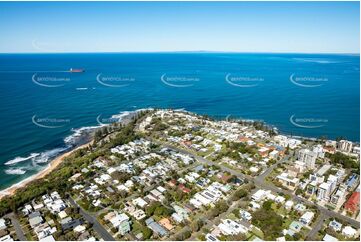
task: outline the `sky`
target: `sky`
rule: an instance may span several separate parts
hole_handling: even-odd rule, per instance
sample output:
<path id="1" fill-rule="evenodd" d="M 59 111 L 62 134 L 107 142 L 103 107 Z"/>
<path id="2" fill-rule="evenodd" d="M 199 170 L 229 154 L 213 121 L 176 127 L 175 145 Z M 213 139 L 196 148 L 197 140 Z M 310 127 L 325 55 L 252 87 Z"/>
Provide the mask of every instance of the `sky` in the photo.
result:
<path id="1" fill-rule="evenodd" d="M 236 52 L 320 53 L 360 53 L 360 23 L 359 2 L 0 2 L 0 53 L 87 52 L 151 52 L 174 51 L 213 51 Z"/>

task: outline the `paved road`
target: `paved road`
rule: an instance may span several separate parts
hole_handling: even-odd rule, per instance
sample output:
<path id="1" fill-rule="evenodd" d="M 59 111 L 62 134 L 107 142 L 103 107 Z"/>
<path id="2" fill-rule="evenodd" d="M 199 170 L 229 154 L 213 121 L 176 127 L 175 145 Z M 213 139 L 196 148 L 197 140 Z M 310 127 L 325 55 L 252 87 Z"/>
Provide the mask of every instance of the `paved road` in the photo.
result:
<path id="1" fill-rule="evenodd" d="M 93 227 L 96 232 L 101 236 L 103 240 L 108 241 L 115 241 L 115 240 L 112 236 L 97 220 L 94 216 L 88 213 L 84 210 L 70 197 L 69 198 L 69 202 L 73 205 L 71 206 L 78 207 L 80 212 L 80 213 L 84 218 L 86 220 L 91 224 L 93 224 Z"/>
<path id="2" fill-rule="evenodd" d="M 311 230 L 306 237 L 307 240 L 313 240 L 317 239 L 314 237 L 316 236 L 318 231 L 322 228 L 324 221 L 328 218 L 326 214 L 321 213 L 321 214 L 317 219 Z"/>
<path id="3" fill-rule="evenodd" d="M 11 221 L 11 222 L 13 225 L 18 238 L 21 241 L 26 241 L 27 239 L 25 235 L 17 218 L 15 214 L 13 213 L 11 213 L 5 216 L 5 217 L 9 218 Z"/>
<path id="4" fill-rule="evenodd" d="M 268 176 L 269 176 L 274 169 L 275 168 L 279 165 L 278 164 L 284 163 L 284 162 L 288 161 L 288 160 L 290 157 L 290 155 L 288 155 L 279 160 L 275 163 L 267 168 L 266 171 L 265 171 L 256 178 L 263 180 Z"/>
<path id="5" fill-rule="evenodd" d="M 360 228 L 360 222 L 351 218 L 325 208 L 304 198 L 298 196 L 294 194 L 289 190 L 286 190 L 275 186 L 275 185 L 268 183 L 264 180 L 265 176 L 261 176 L 254 178 L 250 176 L 244 174 L 240 172 L 218 163 L 210 161 L 202 157 L 196 155 L 186 150 L 176 147 L 172 145 L 166 144 L 163 143 L 163 146 L 174 149 L 181 153 L 190 155 L 195 158 L 199 161 L 205 163 L 209 165 L 215 165 L 219 166 L 223 170 L 228 172 L 231 174 L 244 179 L 245 178 L 249 180 L 253 180 L 256 186 L 262 189 L 270 190 L 276 193 L 281 193 L 290 195 L 295 201 L 304 203 L 310 206 L 316 206 L 322 214 L 328 217 L 334 217 L 347 222 L 356 228 Z M 265 172 L 271 173 L 272 169 L 269 169 Z"/>
<path id="6" fill-rule="evenodd" d="M 215 225 L 220 223 L 222 219 L 225 219 L 233 210 L 239 206 L 240 201 L 238 201 L 234 203 L 227 209 L 227 211 L 221 214 L 215 218 L 211 220 L 208 220 L 207 218 L 207 223 L 197 232 L 192 234 L 192 236 L 191 237 L 186 240 L 188 241 L 195 241 L 199 235 L 203 233 L 203 229 L 206 228 L 206 229 L 210 229 Z"/>

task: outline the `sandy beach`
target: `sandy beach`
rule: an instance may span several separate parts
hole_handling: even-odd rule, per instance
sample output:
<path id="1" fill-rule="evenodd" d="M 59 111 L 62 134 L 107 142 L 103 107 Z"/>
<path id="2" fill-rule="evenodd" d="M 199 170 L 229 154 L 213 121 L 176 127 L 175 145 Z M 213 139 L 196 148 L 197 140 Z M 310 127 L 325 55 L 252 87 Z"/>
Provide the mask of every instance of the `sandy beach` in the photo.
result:
<path id="1" fill-rule="evenodd" d="M 57 157 L 49 163 L 49 166 L 45 168 L 38 173 L 23 180 L 5 189 L 0 191 L 0 200 L 4 197 L 10 195 L 14 195 L 17 190 L 24 187 L 28 184 L 35 180 L 36 180 L 40 179 L 44 177 L 55 169 L 62 163 L 63 159 L 71 154 L 75 151 L 82 148 L 86 147 L 93 142 L 93 140 L 89 142 L 76 148 L 65 153 Z M 124 115 L 125 114 L 120 114 L 121 120 L 120 122 L 124 125 L 128 124 L 136 114 L 138 112 L 131 112 Z"/>
<path id="2" fill-rule="evenodd" d="M 0 192 L 0 200 L 4 197 L 10 195 L 14 195 L 16 191 L 20 188 L 22 188 L 33 181 L 40 179 L 44 177 L 55 169 L 63 162 L 64 158 L 68 156 L 77 150 L 86 147 L 94 141 L 92 141 L 88 143 L 80 146 L 55 158 L 55 159 L 50 162 L 49 166 L 40 171 L 36 174 L 30 177 L 29 177 L 18 183 L 13 185 L 12 186 L 1 191 Z"/>

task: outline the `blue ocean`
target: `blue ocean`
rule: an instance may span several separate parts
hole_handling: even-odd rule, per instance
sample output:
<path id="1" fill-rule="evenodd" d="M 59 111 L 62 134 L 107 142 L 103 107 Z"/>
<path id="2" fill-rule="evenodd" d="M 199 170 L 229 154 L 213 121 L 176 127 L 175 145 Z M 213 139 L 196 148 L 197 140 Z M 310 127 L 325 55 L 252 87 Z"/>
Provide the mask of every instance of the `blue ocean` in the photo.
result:
<path id="1" fill-rule="evenodd" d="M 120 115 L 140 109 L 151 108 L 167 108 L 182 109 L 219 118 L 261 120 L 277 128 L 280 133 L 312 137 L 325 136 L 331 140 L 341 136 L 353 141 L 360 140 L 360 101 L 360 55 L 302 54 L 251 54 L 229 53 L 192 53 L 132 53 L 82 54 L 0 54 L 0 118 L 2 127 L 0 131 L 0 190 L 32 175 L 47 166 L 51 159 L 70 148 L 82 131 L 111 121 L 114 115 Z"/>

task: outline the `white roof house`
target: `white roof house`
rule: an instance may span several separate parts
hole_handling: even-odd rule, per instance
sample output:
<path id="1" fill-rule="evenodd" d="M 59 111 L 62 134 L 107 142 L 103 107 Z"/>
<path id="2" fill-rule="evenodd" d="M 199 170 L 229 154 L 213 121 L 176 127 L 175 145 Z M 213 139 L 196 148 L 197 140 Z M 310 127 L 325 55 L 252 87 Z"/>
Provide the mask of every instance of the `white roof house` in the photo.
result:
<path id="1" fill-rule="evenodd" d="M 144 208 L 148 203 L 144 200 L 141 198 L 137 198 L 133 200 L 133 204 L 138 206 L 142 208 Z"/>
<path id="2" fill-rule="evenodd" d="M 309 225 L 311 222 L 314 216 L 314 213 L 309 211 L 307 212 L 304 214 L 303 213 L 302 217 L 298 220 L 302 223 L 306 225 Z"/>
<path id="3" fill-rule="evenodd" d="M 177 222 L 178 223 L 179 223 L 183 222 L 184 218 L 182 216 L 177 213 L 173 213 L 171 216 L 173 220 Z"/>
<path id="4" fill-rule="evenodd" d="M 50 235 L 48 236 L 43 238 L 38 241 L 47 242 L 52 242 L 56 241 L 52 235 Z"/>
<path id="5" fill-rule="evenodd" d="M 268 193 L 267 195 L 266 193 L 266 198 L 269 200 L 275 201 L 276 197 L 274 194 L 270 193 Z"/>
<path id="6" fill-rule="evenodd" d="M 338 222 L 335 220 L 334 220 L 329 223 L 329 227 L 333 229 L 333 230 L 337 232 L 337 231 L 341 231 L 342 227 L 342 224 Z"/>
<path id="7" fill-rule="evenodd" d="M 253 166 L 249 168 L 250 171 L 254 173 L 258 172 L 259 170 L 259 168 L 254 166 Z"/>
<path id="8" fill-rule="evenodd" d="M 240 210 L 240 214 L 241 218 L 246 219 L 244 220 L 250 221 L 252 219 L 252 215 L 248 212 L 243 210 Z"/>
<path id="9" fill-rule="evenodd" d="M 293 207 L 294 203 L 292 200 L 288 200 L 285 204 L 285 208 L 288 210 L 289 210 Z"/>
<path id="10" fill-rule="evenodd" d="M 5 220 L 6 219 L 0 218 L 0 230 L 8 228 L 7 227 Z"/>
<path id="11" fill-rule="evenodd" d="M 338 239 L 326 233 L 326 234 L 323 238 L 322 240 L 325 241 L 338 241 Z"/>
<path id="12" fill-rule="evenodd" d="M 275 198 L 275 202 L 280 203 L 284 203 L 285 199 L 283 196 L 278 196 Z"/>
<path id="13" fill-rule="evenodd" d="M 167 190 L 163 187 L 161 186 L 158 186 L 157 189 L 159 191 L 162 193 L 163 193 Z"/>
<path id="14" fill-rule="evenodd" d="M 240 233 L 247 233 L 248 229 L 242 225 L 234 221 L 229 219 L 222 220 L 222 223 L 219 224 L 218 227 L 223 235 L 236 235 Z"/>
<path id="15" fill-rule="evenodd" d="M 194 198 L 200 202 L 201 204 L 206 205 L 211 204 L 209 203 L 213 202 L 200 194 L 198 193 L 194 195 Z"/>
<path id="16" fill-rule="evenodd" d="M 125 184 L 121 184 L 116 187 L 119 191 L 124 191 L 129 192 L 129 188 L 124 185 Z"/>
<path id="17" fill-rule="evenodd" d="M 196 199 L 193 198 L 188 201 L 197 208 L 200 208 L 202 205 L 203 204 Z"/>
<path id="18" fill-rule="evenodd" d="M 68 216 L 66 212 L 64 210 L 60 212 L 59 211 L 58 216 L 61 218 L 59 219 L 63 219 Z"/>
<path id="19" fill-rule="evenodd" d="M 135 210 L 134 212 L 130 213 L 136 220 L 140 220 L 146 217 L 146 215 L 144 211 L 140 209 Z"/>
<path id="20" fill-rule="evenodd" d="M 7 242 L 14 241 L 12 237 L 10 235 L 6 235 L 2 237 L 0 237 L 0 241 L 3 242 Z"/>
<path id="21" fill-rule="evenodd" d="M 81 233 L 83 233 L 86 229 L 87 228 L 83 225 L 79 225 L 74 228 L 74 232 Z"/>
<path id="22" fill-rule="evenodd" d="M 306 210 L 306 206 L 304 204 L 300 203 L 299 203 L 295 205 L 295 210 L 299 212 L 304 212 Z"/>
<path id="23" fill-rule="evenodd" d="M 121 223 L 125 222 L 123 221 L 128 221 L 129 219 L 129 217 L 124 213 L 118 214 L 120 213 L 115 213 L 113 217 L 110 218 L 110 221 L 115 228 L 119 227 Z"/>
<path id="24" fill-rule="evenodd" d="M 255 201 L 251 201 L 250 204 L 252 208 L 252 210 L 256 210 L 260 208 L 260 204 L 256 203 Z"/>
<path id="25" fill-rule="evenodd" d="M 258 201 L 260 201 L 264 199 L 267 195 L 267 194 L 271 194 L 269 193 L 271 192 L 267 191 L 261 189 L 257 191 L 257 192 L 252 195 L 252 199 L 257 202 Z"/>
<path id="26" fill-rule="evenodd" d="M 357 232 L 355 229 L 350 226 L 347 226 L 342 230 L 342 234 L 345 236 L 349 238 L 351 238 L 355 236 Z"/>

